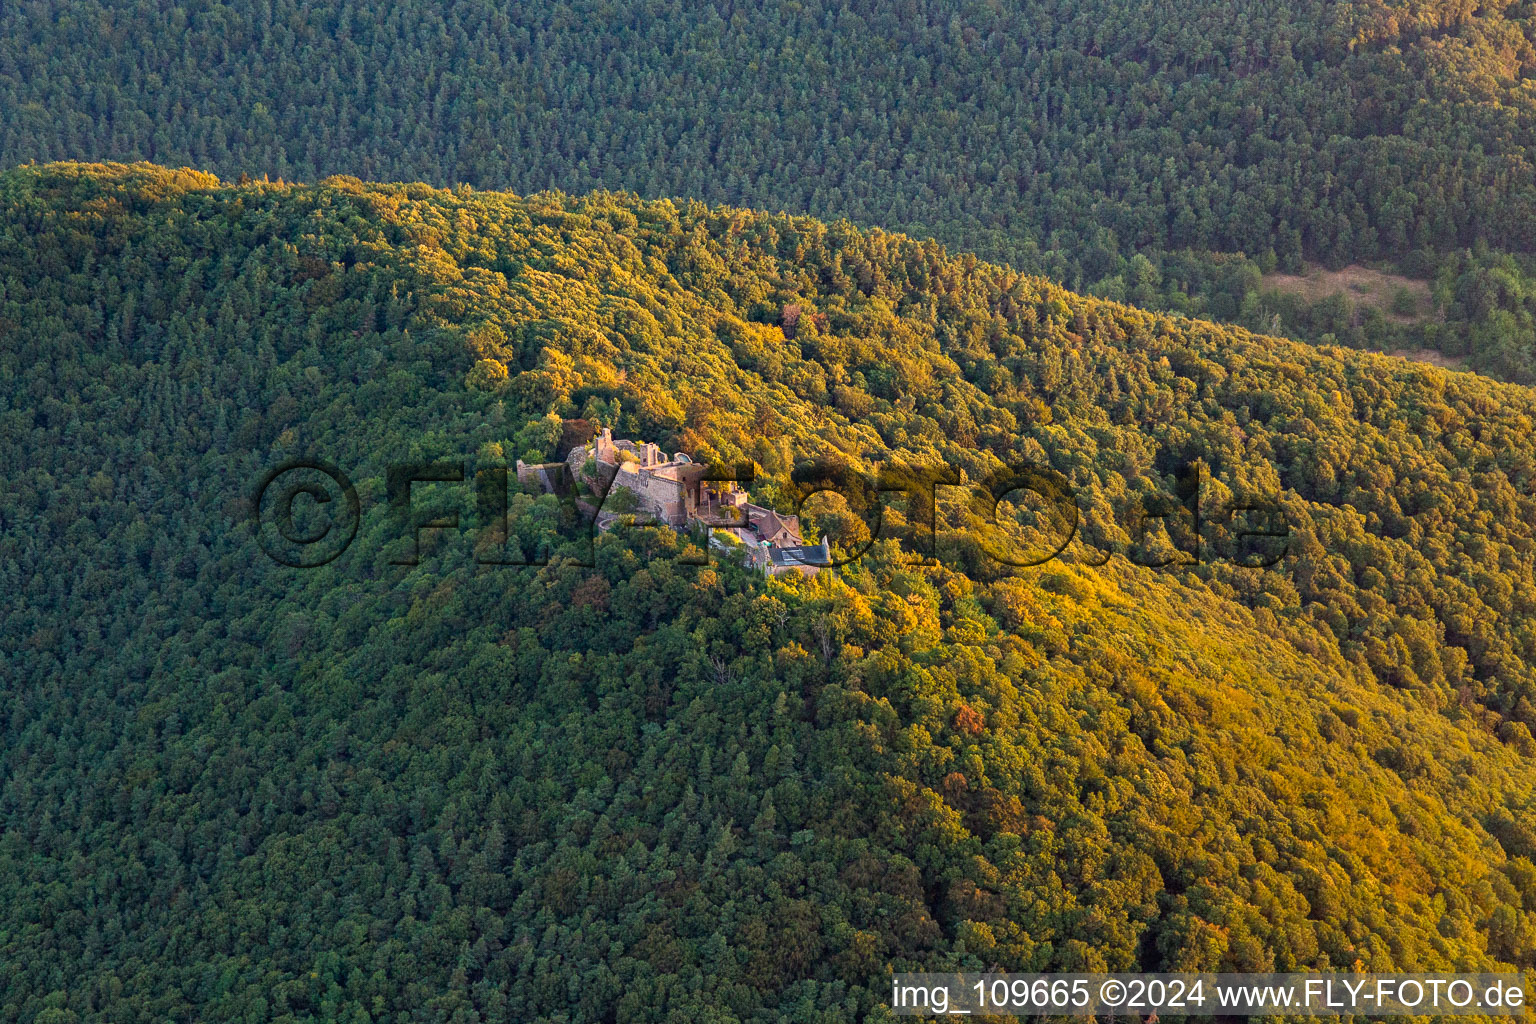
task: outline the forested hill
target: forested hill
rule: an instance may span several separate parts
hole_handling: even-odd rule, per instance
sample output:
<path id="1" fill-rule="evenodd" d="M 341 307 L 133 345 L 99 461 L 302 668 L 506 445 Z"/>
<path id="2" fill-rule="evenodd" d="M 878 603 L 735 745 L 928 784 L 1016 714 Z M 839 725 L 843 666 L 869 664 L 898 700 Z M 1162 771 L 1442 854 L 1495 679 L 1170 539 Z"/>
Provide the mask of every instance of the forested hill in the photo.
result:
<path id="1" fill-rule="evenodd" d="M 1481 237 L 1520 250 L 1536 244 L 1536 197 L 1531 178 L 1536 106 L 1524 80 L 1536 64 L 1527 5 L 1460 1 L 1134 2 L 1123 0 L 950 1 L 895 4 L 786 0 L 762 4 L 633 2 L 403 4 L 379 19 L 369 7 L 321 0 L 267 0 L 249 5 L 31 1 L 6 5 L 0 24 L 0 96 L 11 115 L 0 129 L 0 159 L 137 158 L 309 180 L 331 173 L 521 189 L 623 188 L 895 224 L 1018 263 L 1029 241 L 1093 240 L 1096 227 L 1135 247 L 1193 247 L 1361 258 L 1398 256 L 1406 247 L 1456 248 Z"/>
<path id="2" fill-rule="evenodd" d="M 64 159 L 138 160 L 311 181 L 333 173 L 524 191 L 618 189 L 803 213 L 908 231 L 1114 297 L 1321 338 L 1363 325 L 1320 323 L 1269 301 L 1253 282 L 1229 279 L 1231 265 L 1181 257 L 1186 250 L 1244 252 L 1257 268 L 1389 259 L 1418 277 L 1451 276 L 1441 307 L 1453 327 L 1488 320 L 1493 306 L 1518 314 L 1497 342 L 1434 325 L 1425 343 L 1519 379 L 1536 379 L 1536 302 L 1484 285 L 1481 299 L 1457 293 L 1455 253 L 1477 243 L 1524 254 L 1536 247 L 1536 104 L 1528 82 L 1536 60 L 1530 4 L 1460 0 L 1161 0 L 910 0 L 904 3 L 760 2 L 395 3 L 384 16 L 369 6 L 318 0 L 166 4 L 112 0 L 20 0 L 0 7 L 0 165 Z"/>
<path id="3" fill-rule="evenodd" d="M 0 175 L 0 1013 L 7 1020 L 873 1020 L 891 968 L 1454 969 L 1536 966 L 1536 680 L 1531 587 L 1536 513 L 1532 391 L 1384 357 L 1316 348 L 1101 302 L 907 237 L 800 218 L 614 196 L 513 195 L 332 179 L 316 185 L 227 184 L 193 171 L 64 163 Z M 413 501 L 462 525 L 423 533 L 420 565 L 401 565 L 410 532 L 387 509 L 386 466 L 447 459 L 473 471 L 551 455 L 577 417 L 717 463 L 758 462 L 754 499 L 786 510 L 786 474 L 804 459 L 953 466 L 974 479 L 1020 458 L 1065 474 L 1083 511 L 1083 539 L 1046 567 L 1006 571 L 965 531 L 927 568 L 898 536 L 813 581 L 766 581 L 663 530 L 618 531 L 588 548 L 564 533 L 555 496 L 511 495 L 515 543 L 545 566 L 487 566 L 473 480 L 417 485 Z M 294 457 L 330 461 L 356 482 L 361 519 L 350 547 L 322 568 L 287 568 L 267 557 L 250 522 L 252 487 Z M 1159 569 L 1131 526 L 1203 463 L 1206 563 Z M 1288 556 L 1267 571 L 1234 566 L 1224 502 L 1252 495 L 1278 500 L 1292 528 Z M 847 548 L 861 533 L 850 514 L 826 508 L 807 523 Z M 1050 527 L 1020 512 L 1022 540 Z"/>

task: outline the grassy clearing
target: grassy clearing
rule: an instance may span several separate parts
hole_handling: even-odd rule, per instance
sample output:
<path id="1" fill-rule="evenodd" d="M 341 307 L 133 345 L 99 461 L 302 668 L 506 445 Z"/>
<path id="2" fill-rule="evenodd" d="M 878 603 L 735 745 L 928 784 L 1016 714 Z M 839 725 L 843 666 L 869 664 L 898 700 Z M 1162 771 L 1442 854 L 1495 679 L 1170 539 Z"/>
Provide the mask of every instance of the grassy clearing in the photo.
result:
<path id="1" fill-rule="evenodd" d="M 1406 324 L 1417 322 L 1429 316 L 1432 311 L 1429 283 L 1359 265 L 1351 265 L 1338 270 L 1331 270 L 1315 265 L 1308 265 L 1303 274 L 1270 273 L 1262 277 L 1265 288 L 1295 295 L 1309 303 L 1316 303 L 1336 293 L 1347 295 L 1357 306 L 1374 306 L 1395 322 Z"/>

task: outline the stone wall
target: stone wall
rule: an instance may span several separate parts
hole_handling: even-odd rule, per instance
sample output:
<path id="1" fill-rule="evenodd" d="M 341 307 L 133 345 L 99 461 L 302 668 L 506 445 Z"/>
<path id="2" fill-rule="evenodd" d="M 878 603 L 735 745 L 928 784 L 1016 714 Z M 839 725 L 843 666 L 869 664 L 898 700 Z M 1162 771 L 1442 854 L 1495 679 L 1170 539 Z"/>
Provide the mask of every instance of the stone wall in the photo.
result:
<path id="1" fill-rule="evenodd" d="M 640 472 L 631 464 L 622 465 L 613 486 L 622 486 L 635 493 L 639 501 L 639 511 L 675 527 L 684 525 L 686 518 L 686 509 L 683 484 L 680 480 L 667 478 L 661 474 Z"/>

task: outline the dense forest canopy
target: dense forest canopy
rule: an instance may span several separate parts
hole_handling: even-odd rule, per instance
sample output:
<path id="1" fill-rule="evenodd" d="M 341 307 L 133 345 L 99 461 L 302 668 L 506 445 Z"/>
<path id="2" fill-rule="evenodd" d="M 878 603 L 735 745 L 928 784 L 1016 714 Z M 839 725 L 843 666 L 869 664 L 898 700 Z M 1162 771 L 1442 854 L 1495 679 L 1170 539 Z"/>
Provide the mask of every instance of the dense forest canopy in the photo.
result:
<path id="1" fill-rule="evenodd" d="M 1254 329 L 1380 348 L 1429 346 L 1510 379 L 1536 382 L 1536 273 L 1523 258 L 1503 267 L 1499 254 L 1536 250 L 1536 105 L 1533 7 L 1527 2 L 1451 0 L 1158 0 L 939 0 L 845 3 L 816 0 L 699 4 L 602 0 L 391 4 L 387 11 L 331 0 L 261 0 L 253 3 L 20 0 L 0 7 L 0 164 L 67 159 L 139 160 L 310 181 L 335 173 L 523 191 L 612 189 L 801 213 L 906 231 L 1123 301 L 1244 323 Z M 1399 322 L 1364 309 L 1315 313 L 1268 298 L 1257 274 L 1303 262 L 1389 261 L 1425 280 L 1456 268 L 1432 315 Z"/>
<path id="2" fill-rule="evenodd" d="M 1536 966 L 1536 652 L 1530 583 L 1536 551 L 1536 395 L 1524 388 L 1336 347 L 1319 348 L 1102 301 L 906 236 L 720 206 L 328 180 L 303 187 L 138 165 L 55 164 L 0 174 L 0 823 L 0 1018 L 7 1020 L 875 1020 L 890 969 L 1465 969 Z M 1021 459 L 1068 477 L 1083 511 L 1084 534 L 1053 564 L 1016 572 L 987 559 L 963 530 L 939 566 L 918 566 L 899 528 L 854 565 L 807 580 L 766 580 L 665 530 L 617 531 L 582 552 L 552 495 L 511 493 L 516 543 L 548 564 L 523 568 L 478 565 L 471 489 L 432 483 L 419 496 L 465 525 L 424 534 L 420 565 L 394 564 L 406 540 L 383 499 L 389 463 L 455 459 L 474 469 L 552 455 L 566 421 L 580 418 L 718 463 L 757 462 L 754 499 L 783 507 L 788 476 L 805 459 L 952 466 L 974 478 Z M 287 569 L 263 555 L 250 525 L 250 485 L 290 457 L 334 461 L 357 483 L 362 517 L 354 545 L 321 569 Z M 1263 572 L 1221 560 L 1149 569 L 1133 524 L 1201 465 L 1213 547 L 1233 529 L 1218 506 L 1246 495 L 1272 495 L 1292 525 L 1288 556 Z M 806 520 L 828 537 L 857 541 L 859 522 L 832 506 Z M 1043 524 L 1021 507 L 1020 536 Z"/>

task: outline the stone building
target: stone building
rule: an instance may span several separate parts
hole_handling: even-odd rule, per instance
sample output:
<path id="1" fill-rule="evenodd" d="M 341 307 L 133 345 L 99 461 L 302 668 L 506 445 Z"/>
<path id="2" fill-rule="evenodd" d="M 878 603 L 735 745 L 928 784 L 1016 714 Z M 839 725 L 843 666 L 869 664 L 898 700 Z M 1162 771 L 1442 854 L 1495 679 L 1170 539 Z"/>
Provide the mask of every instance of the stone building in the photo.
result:
<path id="1" fill-rule="evenodd" d="M 810 576 L 831 561 L 826 544 L 807 547 L 803 541 L 797 516 L 782 514 L 749 502 L 746 493 L 733 481 L 705 481 L 706 468 L 679 451 L 668 456 L 654 443 L 614 439 L 610 428 L 603 428 L 590 444 L 571 448 L 565 463 L 526 467 L 519 462 L 519 480 L 549 477 L 552 466 L 558 466 L 569 480 L 583 480 L 597 493 L 612 495 L 614 488 L 622 487 L 635 496 L 635 515 L 679 530 L 695 527 L 729 535 L 749 549 L 749 562 L 771 575 L 796 570 Z M 615 513 L 598 510 L 597 527 L 604 530 L 618 517 Z"/>
<path id="2" fill-rule="evenodd" d="M 827 542 L 824 538 L 818 545 L 773 545 L 766 541 L 760 541 L 755 545 L 748 545 L 747 561 L 750 566 L 770 575 L 779 575 L 789 572 L 798 572 L 806 576 L 814 576 L 820 569 L 831 565 L 831 553 Z"/>
<path id="3" fill-rule="evenodd" d="M 597 492 L 611 494 L 614 487 L 622 487 L 634 494 L 637 501 L 636 514 L 678 529 L 685 527 L 703 499 L 705 467 L 695 463 L 684 453 L 665 454 L 653 443 L 613 439 L 611 428 L 603 428 L 591 444 L 571 449 L 566 464 L 573 479 L 585 479 Z M 604 525 L 601 512 L 598 525 Z"/>

